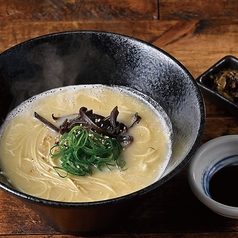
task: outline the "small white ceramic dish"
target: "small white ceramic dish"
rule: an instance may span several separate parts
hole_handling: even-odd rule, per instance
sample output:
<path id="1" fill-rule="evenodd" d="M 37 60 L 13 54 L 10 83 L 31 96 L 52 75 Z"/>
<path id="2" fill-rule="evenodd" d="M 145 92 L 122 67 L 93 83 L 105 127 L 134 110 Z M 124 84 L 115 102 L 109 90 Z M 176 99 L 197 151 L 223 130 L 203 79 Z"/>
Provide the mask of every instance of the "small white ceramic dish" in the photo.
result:
<path id="1" fill-rule="evenodd" d="M 219 137 L 209 141 L 201 146 L 196 152 L 190 162 L 188 169 L 188 178 L 190 186 L 193 192 L 201 202 L 213 211 L 218 214 L 226 217 L 238 219 L 238 207 L 230 206 L 220 203 L 216 201 L 211 197 L 209 189 L 209 182 L 214 173 L 226 166 L 231 165 L 238 165 L 238 135 L 229 135 L 225 136 Z"/>

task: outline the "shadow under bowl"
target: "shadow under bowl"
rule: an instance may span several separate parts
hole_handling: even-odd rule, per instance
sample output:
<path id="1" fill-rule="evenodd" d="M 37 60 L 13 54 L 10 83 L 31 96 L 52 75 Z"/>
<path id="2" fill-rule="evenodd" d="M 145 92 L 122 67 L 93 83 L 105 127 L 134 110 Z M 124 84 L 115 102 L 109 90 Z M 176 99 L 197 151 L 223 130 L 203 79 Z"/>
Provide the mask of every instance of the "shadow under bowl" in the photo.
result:
<path id="1" fill-rule="evenodd" d="M 118 219 L 124 219 L 137 200 L 169 180 L 185 166 L 200 144 L 203 134 L 205 118 L 204 102 L 200 91 L 193 77 L 179 62 L 167 53 L 145 42 L 129 37 L 112 33 L 85 31 L 78 31 L 74 32 L 64 32 L 47 35 L 29 40 L 13 47 L 0 54 L 0 79 L 1 83 L 0 94 L 0 113 L 1 121 L 5 120 L 7 112 L 25 100 L 44 91 L 54 88 L 71 85 L 86 84 L 93 84 L 116 85 L 130 87 L 147 95 L 160 104 L 170 118 L 173 129 L 172 156 L 162 178 L 145 188 L 122 197 L 98 202 L 76 203 L 49 201 L 25 194 L 12 187 L 2 175 L 0 179 L 0 187 L 22 201 L 44 217 L 58 229 L 66 233 L 75 233 L 96 232 L 107 227 Z"/>

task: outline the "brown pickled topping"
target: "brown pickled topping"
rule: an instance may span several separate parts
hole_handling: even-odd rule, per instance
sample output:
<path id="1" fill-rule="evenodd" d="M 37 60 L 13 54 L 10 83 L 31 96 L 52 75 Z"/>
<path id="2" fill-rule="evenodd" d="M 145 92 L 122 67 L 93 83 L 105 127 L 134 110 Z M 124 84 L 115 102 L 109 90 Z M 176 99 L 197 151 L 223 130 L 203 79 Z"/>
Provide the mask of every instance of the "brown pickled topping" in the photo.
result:
<path id="1" fill-rule="evenodd" d="M 212 89 L 216 91 L 221 95 L 233 102 L 238 103 L 238 70 L 227 69 L 220 72 L 220 73 L 215 75 L 211 75 L 210 77 L 213 82 Z"/>

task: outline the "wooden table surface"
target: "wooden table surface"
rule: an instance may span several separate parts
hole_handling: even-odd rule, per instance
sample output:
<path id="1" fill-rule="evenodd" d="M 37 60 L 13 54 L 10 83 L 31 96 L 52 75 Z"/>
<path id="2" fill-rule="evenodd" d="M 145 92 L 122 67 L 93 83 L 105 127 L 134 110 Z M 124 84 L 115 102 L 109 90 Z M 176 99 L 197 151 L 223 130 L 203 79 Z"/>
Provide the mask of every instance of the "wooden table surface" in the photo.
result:
<path id="1" fill-rule="evenodd" d="M 0 52 L 28 39 L 45 34 L 61 31 L 78 30 L 99 30 L 119 33 L 138 38 L 161 48 L 179 60 L 192 74 L 196 78 L 221 58 L 227 55 L 238 56 L 238 2 L 234 0 L 219 0 L 215 1 L 199 0 L 123 0 L 119 1 L 111 0 L 41 0 L 37 1 L 31 0 L 0 0 Z M 221 217 L 212 212 L 196 199 L 190 189 L 187 180 L 187 166 L 185 169 L 161 187 L 142 203 L 140 208 L 134 211 L 126 221 L 121 221 L 118 227 L 107 233 L 98 235 L 98 237 L 164 237 L 168 238 L 175 237 L 238 237 L 238 220 Z M 0 191 L 0 236 L 9 237 L 73 237 L 62 234 L 16 199 L 10 199 L 5 192 Z M 203 143 L 216 137 L 229 134 L 238 134 L 238 120 L 226 112 L 219 109 L 205 99 L 207 115 Z"/>

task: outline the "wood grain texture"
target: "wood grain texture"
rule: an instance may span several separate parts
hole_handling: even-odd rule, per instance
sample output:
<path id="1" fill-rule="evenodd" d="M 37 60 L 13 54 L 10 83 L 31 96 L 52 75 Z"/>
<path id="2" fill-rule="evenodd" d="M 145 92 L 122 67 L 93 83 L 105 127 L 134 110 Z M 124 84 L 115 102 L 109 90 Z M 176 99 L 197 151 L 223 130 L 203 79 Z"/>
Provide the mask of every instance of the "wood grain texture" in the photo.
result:
<path id="1" fill-rule="evenodd" d="M 0 222 L 0 236 L 4 234 L 30 234 L 39 233 L 56 232 L 47 222 L 43 220 L 34 212 L 17 199 L 11 195 L 7 193 L 0 190 L 0 205 L 1 209 Z"/>
<path id="2" fill-rule="evenodd" d="M 238 31 L 238 23 L 237 18 L 233 20 L 195 20 L 191 21 L 181 20 L 170 26 L 171 27 L 155 40 L 153 42 L 155 45 L 164 49 L 171 54 L 187 67 L 192 74 L 196 78 L 215 63 L 226 55 L 231 55 L 238 56 L 238 50 L 237 52 L 236 42 Z"/>
<path id="3" fill-rule="evenodd" d="M 205 19 L 237 19 L 238 15 L 238 8 L 236 0 L 225 0 L 227 1 L 221 0 L 214 1 L 198 0 L 184 0 L 180 1 L 176 0 L 159 0 L 159 17 L 161 20 L 182 19 L 186 20 Z"/>
<path id="4" fill-rule="evenodd" d="M 189 21 L 185 20 L 161 21 L 136 21 L 122 22 L 114 21 L 110 22 L 98 21 L 97 22 L 91 21 L 56 22 L 9 22 L 11 23 L 0 22 L 0 40 L 1 38 L 0 53 L 8 48 L 31 38 L 60 31 L 87 30 L 108 31 L 126 35 L 138 38 L 154 45 L 166 51 L 181 62 L 190 72 L 196 78 L 219 60 L 226 55 L 231 55 L 238 56 L 237 40 L 238 30 L 238 19 L 231 20 L 197 20 Z"/>
<path id="5" fill-rule="evenodd" d="M 32 0 L 7 0 L 9 1 L 0 0 L 0 21 L 66 21 L 91 20 L 95 21 L 100 20 L 110 21 L 113 20 L 149 20 L 158 19 L 158 8 L 156 0 L 123 0 L 119 1 L 109 0 L 102 0 L 98 1 L 92 0 L 42 0 L 38 1 Z"/>

